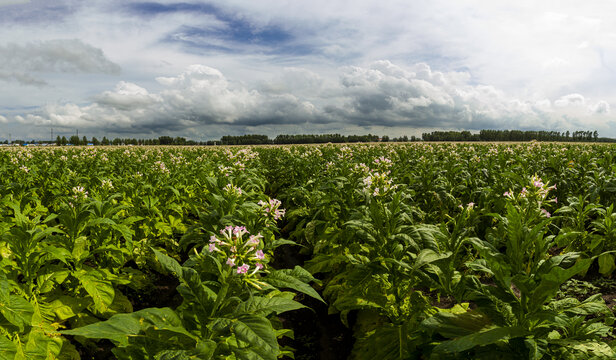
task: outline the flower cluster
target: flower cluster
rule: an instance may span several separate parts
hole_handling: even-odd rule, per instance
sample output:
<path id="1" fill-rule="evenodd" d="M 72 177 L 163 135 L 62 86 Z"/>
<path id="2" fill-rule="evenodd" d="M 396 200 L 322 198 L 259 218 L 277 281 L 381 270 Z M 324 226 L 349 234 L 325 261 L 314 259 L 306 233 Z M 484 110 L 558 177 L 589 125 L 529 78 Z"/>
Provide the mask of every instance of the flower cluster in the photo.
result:
<path id="1" fill-rule="evenodd" d="M 526 201 L 531 200 L 537 203 L 540 214 L 548 218 L 551 217 L 551 213 L 541 207 L 546 200 L 550 191 L 556 189 L 556 185 L 549 186 L 548 184 L 544 183 L 542 179 L 536 175 L 532 175 L 530 182 L 530 186 L 526 187 L 523 187 L 517 196 L 512 190 L 507 191 L 502 195 L 506 198 L 513 201 Z M 546 201 L 551 202 L 557 203 L 558 201 L 556 196 L 552 199 Z"/>
<path id="2" fill-rule="evenodd" d="M 154 170 L 158 171 L 164 174 L 169 174 L 170 172 L 168 168 L 166 166 L 164 162 L 160 161 L 156 161 L 153 166 Z"/>
<path id="3" fill-rule="evenodd" d="M 105 178 L 102 182 L 101 187 L 106 190 L 110 190 L 114 188 L 112 183 L 111 180 L 107 180 Z"/>
<path id="4" fill-rule="evenodd" d="M 241 188 L 230 183 L 223 188 L 223 191 L 232 196 L 236 197 L 240 197 L 243 193 L 243 192 Z"/>
<path id="5" fill-rule="evenodd" d="M 260 200 L 258 203 L 261 207 L 262 214 L 266 217 L 274 220 L 278 220 L 285 216 L 286 210 L 280 208 L 281 204 L 280 200 L 270 198 L 268 202 Z"/>
<path id="6" fill-rule="evenodd" d="M 216 252 L 226 258 L 225 264 L 234 269 L 234 273 L 247 276 L 251 276 L 256 274 L 265 267 L 266 257 L 262 249 L 262 245 L 261 240 L 263 237 L 260 233 L 256 235 L 250 235 L 244 226 L 228 226 L 220 230 L 222 240 L 213 235 L 210 238 L 208 248 L 210 253 Z M 246 239 L 245 235 L 249 235 Z"/>
<path id="7" fill-rule="evenodd" d="M 79 200 L 83 200 L 88 198 L 88 192 L 81 186 L 72 187 L 73 199 L 77 201 Z"/>
<path id="8" fill-rule="evenodd" d="M 379 196 L 383 196 L 387 194 L 393 190 L 397 188 L 397 185 L 393 184 L 393 180 L 389 177 L 390 171 L 384 172 L 373 172 L 363 179 L 363 185 L 365 194 L 370 194 L 375 197 Z"/>
<path id="9" fill-rule="evenodd" d="M 387 169 L 389 169 L 393 164 L 393 162 L 389 159 L 383 156 L 381 156 L 378 158 L 373 160 L 374 165 L 378 168 Z"/>

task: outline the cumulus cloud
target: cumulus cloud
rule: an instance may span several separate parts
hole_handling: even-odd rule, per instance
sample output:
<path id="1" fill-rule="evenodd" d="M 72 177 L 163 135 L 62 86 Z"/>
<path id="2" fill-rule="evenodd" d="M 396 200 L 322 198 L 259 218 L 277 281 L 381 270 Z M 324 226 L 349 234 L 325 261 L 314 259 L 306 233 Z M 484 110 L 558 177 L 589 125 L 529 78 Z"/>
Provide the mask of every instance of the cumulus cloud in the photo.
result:
<path id="1" fill-rule="evenodd" d="M 159 91 L 153 92 L 135 83 L 120 81 L 113 90 L 105 91 L 92 98 L 93 102 L 83 106 L 75 104 L 49 104 L 35 113 L 14 117 L 16 122 L 35 125 L 110 131 L 117 133 L 138 134 L 158 134 L 168 132 L 206 134 L 207 130 L 241 132 L 313 132 L 344 128 L 351 129 L 369 129 L 378 128 L 385 133 L 399 129 L 461 129 L 476 130 L 488 128 L 512 129 L 516 128 L 560 130 L 571 128 L 584 128 L 583 123 L 606 127 L 606 115 L 610 110 L 610 104 L 603 100 L 590 103 L 583 95 L 575 93 L 564 95 L 554 100 L 546 99 L 532 100 L 515 98 L 492 86 L 474 84 L 467 72 L 439 72 L 422 63 L 407 67 L 396 65 L 389 61 L 378 61 L 364 67 L 358 66 L 340 68 L 337 78 L 329 79 L 306 69 L 288 68 L 276 77 L 251 86 L 229 79 L 217 69 L 203 65 L 192 65 L 176 76 L 158 77 Z"/>
<path id="2" fill-rule="evenodd" d="M 42 86 L 48 84 L 42 79 L 36 74 L 45 73 L 89 73 L 120 74 L 120 67 L 108 59 L 101 50 L 76 39 L 68 40 L 60 39 L 34 42 L 23 44 L 10 43 L 0 46 L 0 79 L 14 81 L 24 85 Z"/>
<path id="3" fill-rule="evenodd" d="M 8 119 L 5 117 L 1 115 L 0 116 L 0 123 L 4 124 L 8 123 Z"/>
<path id="4" fill-rule="evenodd" d="M 610 113 L 610 106 L 608 102 L 601 100 L 603 101 L 599 101 L 596 105 L 591 106 L 591 110 L 593 113 L 600 114 L 606 114 Z"/>

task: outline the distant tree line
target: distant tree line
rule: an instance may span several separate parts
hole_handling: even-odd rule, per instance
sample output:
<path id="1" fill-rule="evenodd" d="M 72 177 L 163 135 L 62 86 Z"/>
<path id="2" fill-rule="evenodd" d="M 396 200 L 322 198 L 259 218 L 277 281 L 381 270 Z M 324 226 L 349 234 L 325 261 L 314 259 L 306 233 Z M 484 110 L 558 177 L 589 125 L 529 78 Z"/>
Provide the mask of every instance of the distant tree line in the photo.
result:
<path id="1" fill-rule="evenodd" d="M 544 131 L 498 130 L 482 130 L 474 135 L 469 131 L 434 131 L 430 133 L 423 133 L 421 138 L 404 136 L 391 138 L 387 136 L 380 137 L 376 135 L 306 134 L 292 135 L 281 134 L 272 139 L 265 135 L 252 134 L 236 136 L 228 135 L 224 136 L 219 140 L 199 141 L 189 140 L 183 137 L 160 136 L 154 139 L 119 138 L 109 139 L 105 136 L 100 140 L 95 137 L 89 139 L 85 136 L 81 137 L 74 135 L 68 138 L 58 135 L 55 141 L 33 141 L 29 143 L 54 144 L 59 146 L 74 145 L 249 145 L 272 144 L 306 144 L 329 143 L 380 142 L 449 141 L 529 141 L 533 140 L 542 141 L 577 142 L 616 142 L 616 139 L 600 137 L 597 131 L 576 131 L 572 132 Z M 28 144 L 24 140 L 15 139 L 11 143 L 21 145 Z M 6 139 L 3 144 L 9 144 Z"/>
<path id="2" fill-rule="evenodd" d="M 301 134 L 297 135 L 278 135 L 275 139 L 270 139 L 265 135 L 259 135 L 223 136 L 220 142 L 224 145 L 245 145 L 268 144 L 302 144 L 325 143 L 342 143 L 365 142 L 389 141 L 388 137 L 380 138 L 379 136 L 370 134 L 366 135 L 352 135 L 330 134 Z M 405 142 L 409 139 L 405 137 Z"/>
<path id="3" fill-rule="evenodd" d="M 616 142 L 616 139 L 606 138 L 600 138 L 597 131 L 575 131 L 571 133 L 570 131 L 563 132 L 553 131 L 532 131 L 510 130 L 482 130 L 476 134 L 471 134 L 470 131 L 436 131 L 429 133 L 423 133 L 421 138 L 425 141 L 529 141 L 533 140 L 542 141 L 575 142 Z"/>

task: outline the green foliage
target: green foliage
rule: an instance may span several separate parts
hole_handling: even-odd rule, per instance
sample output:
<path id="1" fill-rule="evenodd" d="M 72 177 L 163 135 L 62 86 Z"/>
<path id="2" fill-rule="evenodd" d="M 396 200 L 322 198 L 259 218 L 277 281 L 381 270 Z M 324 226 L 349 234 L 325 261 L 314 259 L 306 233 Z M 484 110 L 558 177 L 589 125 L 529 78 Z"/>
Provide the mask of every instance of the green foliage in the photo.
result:
<path id="1" fill-rule="evenodd" d="M 373 144 L 228 148 L 68 147 L 45 149 L 6 149 L 0 155 L 0 232 L 0 359 L 76 359 L 94 354 L 104 338 L 114 346 L 106 356 L 124 359 L 187 359 L 191 358 L 272 359 L 292 355 L 292 350 L 279 344 L 281 336 L 292 336 L 290 324 L 278 318 L 305 307 L 302 300 L 322 302 L 352 330 L 355 340 L 349 356 L 354 359 L 430 358 L 435 359 L 554 359 L 615 358 L 612 340 L 613 314 L 601 298 L 611 299 L 616 287 L 609 281 L 616 268 L 616 217 L 613 207 L 616 196 L 616 154 L 612 146 L 533 143 L 525 144 Z M 183 139 L 161 138 L 159 142 L 184 144 Z"/>

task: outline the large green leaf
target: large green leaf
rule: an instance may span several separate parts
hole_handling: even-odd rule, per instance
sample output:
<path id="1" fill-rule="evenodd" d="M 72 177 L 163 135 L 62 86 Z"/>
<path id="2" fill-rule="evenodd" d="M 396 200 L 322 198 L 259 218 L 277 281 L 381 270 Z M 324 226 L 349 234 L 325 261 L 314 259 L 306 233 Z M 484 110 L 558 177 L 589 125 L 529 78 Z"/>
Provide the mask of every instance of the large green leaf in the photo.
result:
<path id="1" fill-rule="evenodd" d="M 127 314 L 117 314 L 105 321 L 84 326 L 76 329 L 61 331 L 62 334 L 69 335 L 77 335 L 97 339 L 108 339 L 117 343 L 121 346 L 128 346 L 130 341 L 135 341 L 140 333 L 143 338 L 146 329 L 153 327 L 157 330 L 174 332 L 177 336 L 193 338 L 182 326 L 182 322 L 175 312 L 169 308 L 150 308 Z"/>
<path id="2" fill-rule="evenodd" d="M 615 257 L 615 255 L 611 253 L 605 253 L 603 254 L 602 254 L 598 257 L 599 271 L 602 275 L 608 275 L 612 273 L 616 268 Z"/>
<path id="3" fill-rule="evenodd" d="M 289 269 L 275 270 L 271 271 L 264 279 L 264 281 L 278 288 L 289 288 L 303 293 L 321 301 L 325 302 L 317 292 L 307 283 L 311 281 L 315 281 L 311 274 L 304 269 L 298 266 L 296 266 L 293 270 Z"/>
<path id="4" fill-rule="evenodd" d="M 262 316 L 246 314 L 232 320 L 230 327 L 231 331 L 235 334 L 239 344 L 245 343 L 247 346 L 241 345 L 236 349 L 233 350 L 240 358 L 251 359 L 276 360 L 279 353 L 279 348 L 276 337 L 276 334 L 269 320 Z"/>
<path id="5" fill-rule="evenodd" d="M 86 291 L 93 299 L 96 311 L 103 313 L 107 311 L 112 303 L 115 295 L 115 292 L 113 286 L 110 281 L 106 279 L 105 272 L 93 269 L 86 270 L 79 270 L 75 275 Z"/>
<path id="6" fill-rule="evenodd" d="M 484 346 L 511 339 L 528 335 L 528 331 L 521 327 L 496 327 L 474 333 L 452 340 L 441 343 L 434 348 L 434 352 L 439 353 L 458 353 L 480 346 Z"/>
<path id="7" fill-rule="evenodd" d="M 152 249 L 157 259 L 163 267 L 166 270 L 179 279 L 182 275 L 182 267 L 176 260 L 165 254 L 155 249 Z"/>
<path id="8" fill-rule="evenodd" d="M 444 311 L 438 313 L 429 318 L 425 319 L 421 324 L 421 328 L 432 332 L 436 332 L 448 338 L 452 338 L 469 335 L 483 330 L 492 325 L 488 317 L 480 312 L 471 310 L 459 313 Z"/>
<path id="9" fill-rule="evenodd" d="M 353 349 L 352 358 L 359 360 L 371 360 L 375 359 L 382 360 L 392 360 L 405 359 L 409 358 L 409 347 L 407 343 L 409 335 L 405 326 L 389 324 L 385 324 L 378 327 L 365 338 L 358 339 Z"/>
<path id="10" fill-rule="evenodd" d="M 0 314 L 9 322 L 19 328 L 20 332 L 24 331 L 25 327 L 30 326 L 34 312 L 34 308 L 30 302 L 19 295 L 8 295 L 8 297 L 4 297 L 0 302 Z"/>
<path id="11" fill-rule="evenodd" d="M 266 316 L 274 312 L 277 314 L 306 307 L 304 305 L 296 301 L 282 297 L 275 297 L 269 298 L 265 297 L 253 296 L 244 302 L 240 303 L 235 310 L 235 314 L 252 314 Z"/>
<path id="12" fill-rule="evenodd" d="M 541 281 L 531 294 L 529 306 L 531 310 L 533 310 L 541 308 L 545 302 L 554 297 L 559 288 L 564 282 L 580 272 L 585 270 L 589 267 L 593 260 L 591 259 L 578 259 L 578 261 L 572 266 L 566 269 L 559 266 L 554 266 L 549 268 L 549 272 L 545 274 L 541 274 Z"/>

